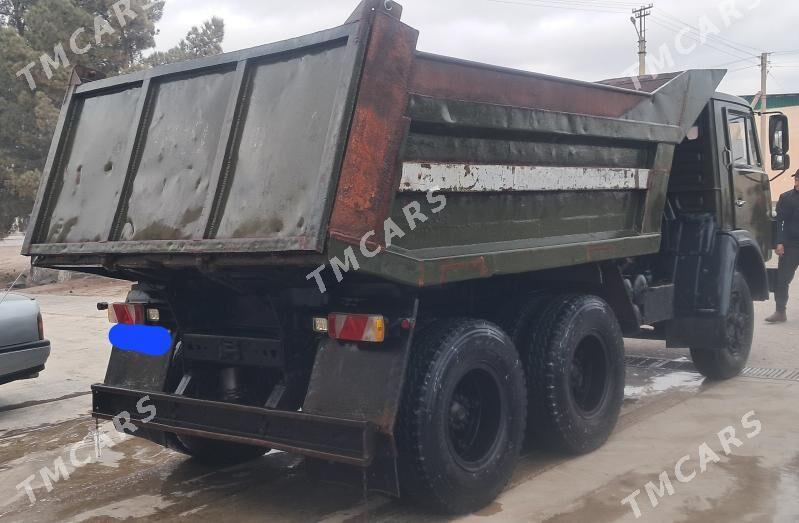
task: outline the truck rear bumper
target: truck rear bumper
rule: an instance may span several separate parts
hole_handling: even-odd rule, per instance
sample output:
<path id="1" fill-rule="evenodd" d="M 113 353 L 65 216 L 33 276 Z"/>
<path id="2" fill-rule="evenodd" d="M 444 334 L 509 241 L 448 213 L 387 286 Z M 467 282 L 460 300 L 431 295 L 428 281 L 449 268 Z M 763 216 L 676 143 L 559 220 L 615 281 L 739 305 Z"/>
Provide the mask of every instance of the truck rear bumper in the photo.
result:
<path id="1" fill-rule="evenodd" d="M 93 400 L 93 418 L 111 420 L 124 412 L 130 416 L 130 425 L 140 428 L 270 448 L 335 462 L 362 467 L 370 467 L 375 455 L 376 426 L 366 421 L 350 420 L 293 412 L 272 410 L 264 408 L 191 398 L 183 396 L 132 390 L 98 384 L 92 386 Z M 146 404 L 155 406 L 155 417 L 149 420 L 151 412 L 141 412 L 137 405 L 144 397 Z"/>

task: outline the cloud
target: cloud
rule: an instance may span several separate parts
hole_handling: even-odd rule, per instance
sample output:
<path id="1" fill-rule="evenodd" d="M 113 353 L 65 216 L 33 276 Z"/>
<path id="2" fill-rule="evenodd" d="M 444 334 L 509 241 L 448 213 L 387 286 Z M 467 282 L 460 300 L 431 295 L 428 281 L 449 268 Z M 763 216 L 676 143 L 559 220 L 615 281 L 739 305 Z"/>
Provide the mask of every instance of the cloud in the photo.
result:
<path id="1" fill-rule="evenodd" d="M 493 2 L 486 0 L 404 0 L 403 21 L 420 30 L 419 49 L 466 59 L 589 81 L 620 76 L 637 61 L 637 37 L 629 21 L 630 14 L 619 6 L 635 3 L 597 1 L 597 6 L 617 6 L 610 12 L 568 10 Z M 649 52 L 656 57 L 661 46 L 668 45 L 675 59 L 674 70 L 714 67 L 738 60 L 748 54 L 753 57 L 727 65 L 730 71 L 721 88 L 734 94 L 753 94 L 760 89 L 760 74 L 756 67 L 742 68 L 759 63 L 753 56 L 761 50 L 792 50 L 798 47 L 795 24 L 799 17 L 799 3 L 770 0 L 724 0 L 720 2 L 688 0 L 659 0 L 649 24 Z M 160 50 L 173 46 L 190 28 L 215 15 L 224 18 L 226 23 L 225 51 L 232 51 L 301 35 L 341 24 L 357 4 L 357 0 L 168 0 L 157 41 Z M 719 36 L 736 42 L 732 47 L 712 38 L 685 57 L 675 50 L 674 38 L 685 22 L 699 27 L 707 19 L 722 31 Z M 799 92 L 799 68 L 774 67 L 770 78 L 770 92 Z M 774 55 L 774 65 L 799 63 L 799 55 Z M 725 17 L 732 22 L 725 28 Z"/>

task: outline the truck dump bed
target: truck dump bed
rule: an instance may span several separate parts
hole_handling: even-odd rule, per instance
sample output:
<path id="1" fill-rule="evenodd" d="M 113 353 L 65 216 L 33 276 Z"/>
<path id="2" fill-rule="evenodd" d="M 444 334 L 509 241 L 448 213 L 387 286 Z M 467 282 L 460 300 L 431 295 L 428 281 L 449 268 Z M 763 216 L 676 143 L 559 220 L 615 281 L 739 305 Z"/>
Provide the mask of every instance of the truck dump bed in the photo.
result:
<path id="1" fill-rule="evenodd" d="M 124 273 L 125 267 L 208 264 L 233 267 L 263 263 L 314 266 L 325 256 L 340 255 L 372 231 L 368 244 L 384 246 L 384 220 L 403 221 L 403 207 L 437 188 L 447 196 L 447 207 L 360 267 L 366 273 L 418 286 L 656 252 L 659 247 L 661 218 L 674 146 L 682 141 L 723 77 L 723 71 L 690 71 L 648 80 L 637 90 L 622 82 L 587 83 L 494 67 L 416 52 L 417 31 L 400 22 L 401 6 L 392 2 L 365 0 L 343 26 L 288 41 L 71 87 L 64 103 L 23 252 L 36 257 L 36 265 Z"/>

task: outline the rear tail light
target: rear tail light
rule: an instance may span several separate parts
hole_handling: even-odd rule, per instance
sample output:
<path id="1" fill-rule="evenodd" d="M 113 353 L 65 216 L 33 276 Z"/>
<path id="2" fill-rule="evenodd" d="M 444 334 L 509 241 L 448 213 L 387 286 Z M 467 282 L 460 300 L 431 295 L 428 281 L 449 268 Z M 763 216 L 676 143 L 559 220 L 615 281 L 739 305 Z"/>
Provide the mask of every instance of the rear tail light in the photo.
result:
<path id="1" fill-rule="evenodd" d="M 38 328 L 39 338 L 40 340 L 44 340 L 45 338 L 44 334 L 43 321 L 41 313 L 39 313 L 37 318 Z"/>
<path id="2" fill-rule="evenodd" d="M 112 303 L 108 309 L 108 316 L 109 322 L 114 323 L 133 325 L 145 323 L 145 310 L 143 304 Z"/>
<path id="3" fill-rule="evenodd" d="M 386 322 L 384 317 L 380 315 L 346 314 L 335 313 L 329 315 L 327 319 L 327 331 L 330 338 L 349 341 L 372 342 L 378 343 L 384 341 L 386 332 Z"/>

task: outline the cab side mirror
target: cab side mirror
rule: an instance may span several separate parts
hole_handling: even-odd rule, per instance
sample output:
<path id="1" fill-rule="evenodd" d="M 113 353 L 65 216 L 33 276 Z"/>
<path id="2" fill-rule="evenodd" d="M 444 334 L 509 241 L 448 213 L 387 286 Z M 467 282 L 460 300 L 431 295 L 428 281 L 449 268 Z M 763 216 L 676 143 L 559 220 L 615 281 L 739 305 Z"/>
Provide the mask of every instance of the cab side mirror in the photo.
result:
<path id="1" fill-rule="evenodd" d="M 790 157 L 787 153 L 783 155 L 772 155 L 771 164 L 771 169 L 774 171 L 787 171 L 791 167 Z"/>
<path id="2" fill-rule="evenodd" d="M 789 124 L 787 116 L 783 114 L 777 114 L 771 116 L 769 120 L 769 130 L 770 146 L 772 170 L 786 170 L 790 168 L 790 158 L 788 154 L 789 148 Z"/>

